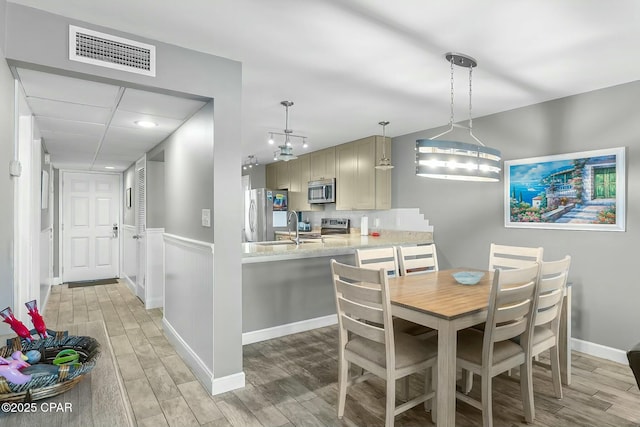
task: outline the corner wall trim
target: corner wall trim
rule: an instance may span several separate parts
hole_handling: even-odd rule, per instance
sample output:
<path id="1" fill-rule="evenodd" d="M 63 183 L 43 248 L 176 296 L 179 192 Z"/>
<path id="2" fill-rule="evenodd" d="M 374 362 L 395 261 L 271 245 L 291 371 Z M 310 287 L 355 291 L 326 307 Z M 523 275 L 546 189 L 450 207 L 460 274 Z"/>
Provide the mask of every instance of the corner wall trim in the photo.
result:
<path id="1" fill-rule="evenodd" d="M 163 318 L 163 326 L 169 342 L 173 345 L 179 355 L 185 360 L 187 364 L 193 371 L 196 377 L 209 393 L 214 395 L 245 387 L 245 373 L 241 372 L 218 378 L 214 378 L 213 374 L 204 363 L 191 348 L 178 334 L 167 320 Z"/>
<path id="2" fill-rule="evenodd" d="M 165 318 L 163 318 L 162 323 L 168 339 L 171 344 L 173 345 L 177 352 L 187 363 L 194 373 L 196 377 L 210 394 L 212 393 L 213 381 L 213 373 L 209 370 L 205 364 L 184 340 L 180 336 L 177 332 Z"/>
<path id="3" fill-rule="evenodd" d="M 242 344 L 245 345 L 263 341 L 310 330 L 332 325 L 337 324 L 337 314 L 333 314 L 327 316 L 319 317 L 264 329 L 246 332 L 242 334 Z"/>
<path id="4" fill-rule="evenodd" d="M 574 338 L 571 339 L 572 350 L 584 353 L 593 356 L 605 359 L 627 365 L 628 361 L 625 351 L 595 343 Z"/>

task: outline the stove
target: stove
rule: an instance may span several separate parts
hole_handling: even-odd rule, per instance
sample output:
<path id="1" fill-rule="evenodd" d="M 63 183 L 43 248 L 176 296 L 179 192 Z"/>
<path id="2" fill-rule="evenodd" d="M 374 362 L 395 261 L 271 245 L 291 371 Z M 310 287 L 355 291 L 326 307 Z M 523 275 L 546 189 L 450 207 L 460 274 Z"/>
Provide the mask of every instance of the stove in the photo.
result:
<path id="1" fill-rule="evenodd" d="M 321 218 L 321 235 L 338 234 L 350 234 L 350 219 L 341 218 Z"/>

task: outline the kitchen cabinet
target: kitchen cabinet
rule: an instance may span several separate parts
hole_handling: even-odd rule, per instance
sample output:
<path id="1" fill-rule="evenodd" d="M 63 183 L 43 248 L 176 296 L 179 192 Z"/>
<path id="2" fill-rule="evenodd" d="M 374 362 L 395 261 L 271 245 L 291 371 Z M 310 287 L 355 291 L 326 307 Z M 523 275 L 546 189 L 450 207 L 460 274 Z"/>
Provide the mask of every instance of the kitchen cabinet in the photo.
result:
<path id="1" fill-rule="evenodd" d="M 266 184 L 267 188 L 274 189 L 284 190 L 289 188 L 290 184 L 289 171 L 289 167 L 288 162 L 281 161 L 274 163 L 266 165 Z"/>
<path id="2" fill-rule="evenodd" d="M 390 154 L 390 140 L 384 141 L 382 137 L 374 136 L 344 144 L 336 147 L 336 182 L 337 186 L 336 193 L 337 197 L 336 206 L 337 210 L 389 209 L 391 204 L 391 170 L 384 171 L 375 169 L 376 162 L 382 155 L 382 143 L 388 143 L 386 152 Z"/>
<path id="3" fill-rule="evenodd" d="M 289 168 L 289 162 L 281 161 L 275 163 L 276 167 L 276 189 L 282 189 L 280 190 L 288 189 L 290 185 Z"/>
<path id="4" fill-rule="evenodd" d="M 276 173 L 276 165 L 277 164 L 273 163 L 265 166 L 266 174 L 266 188 L 272 189 L 276 189 L 277 184 Z"/>
<path id="5" fill-rule="evenodd" d="M 289 161 L 289 177 L 290 181 L 289 194 L 289 207 L 291 210 L 302 211 L 316 211 L 325 209 L 322 205 L 312 204 L 314 205 L 308 204 L 308 183 L 310 180 L 310 167 L 311 155 L 303 155 L 294 160 Z"/>
<path id="6" fill-rule="evenodd" d="M 310 176 L 309 180 L 312 181 L 334 178 L 336 177 L 336 168 L 335 164 L 336 160 L 336 154 L 335 147 L 331 147 L 329 148 L 310 153 Z"/>

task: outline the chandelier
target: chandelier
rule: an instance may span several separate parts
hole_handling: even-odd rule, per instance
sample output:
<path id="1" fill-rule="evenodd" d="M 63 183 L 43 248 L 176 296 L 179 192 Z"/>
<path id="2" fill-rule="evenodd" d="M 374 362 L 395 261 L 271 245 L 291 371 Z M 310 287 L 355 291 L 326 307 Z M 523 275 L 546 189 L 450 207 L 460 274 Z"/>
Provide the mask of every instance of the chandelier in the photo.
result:
<path id="1" fill-rule="evenodd" d="M 242 169 L 245 170 L 252 168 L 254 166 L 258 166 L 259 164 L 258 160 L 257 159 L 254 155 L 248 155 L 246 160 L 244 160 L 242 165 Z"/>
<path id="2" fill-rule="evenodd" d="M 288 125 L 289 119 L 289 108 L 295 104 L 291 101 L 286 101 L 286 100 L 279 103 L 285 107 L 286 114 L 285 119 L 285 128 L 283 133 L 277 132 L 269 132 L 269 138 L 268 143 L 272 145 L 275 143 L 274 136 L 283 136 L 284 140 L 281 145 L 278 145 L 279 150 L 274 151 L 274 160 L 279 161 L 277 160 L 287 161 L 297 159 L 297 157 L 293 152 L 293 145 L 292 140 L 296 139 L 301 142 L 303 148 L 308 148 L 307 137 L 300 135 L 295 135 Z"/>
<path id="3" fill-rule="evenodd" d="M 431 178 L 456 180 L 494 182 L 500 180 L 501 162 L 501 154 L 499 150 L 487 147 L 473 134 L 472 121 L 472 69 L 477 66 L 477 61 L 471 57 L 463 54 L 449 52 L 444 56 L 450 64 L 451 103 L 449 129 L 429 139 L 420 139 L 416 141 L 416 175 Z M 469 112 L 468 127 L 454 123 L 454 65 L 469 68 Z M 467 129 L 470 136 L 475 142 L 471 143 L 439 139 L 443 135 L 450 133 L 455 128 Z"/>

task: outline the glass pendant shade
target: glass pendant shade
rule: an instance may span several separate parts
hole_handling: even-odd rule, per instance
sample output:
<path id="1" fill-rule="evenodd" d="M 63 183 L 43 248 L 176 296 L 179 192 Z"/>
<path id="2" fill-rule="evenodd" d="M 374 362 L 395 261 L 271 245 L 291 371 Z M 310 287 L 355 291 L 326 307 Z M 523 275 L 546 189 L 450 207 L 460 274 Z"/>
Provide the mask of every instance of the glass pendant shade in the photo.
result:
<path id="1" fill-rule="evenodd" d="M 289 145 L 284 145 L 279 147 L 280 151 L 275 153 L 274 159 L 278 160 L 287 161 L 297 159 L 297 155 L 296 157 L 293 152 L 293 148 Z"/>
<path id="2" fill-rule="evenodd" d="M 416 175 L 429 178 L 487 182 L 500 181 L 501 163 L 501 154 L 499 150 L 475 144 L 445 140 L 420 139 L 416 141 Z"/>

